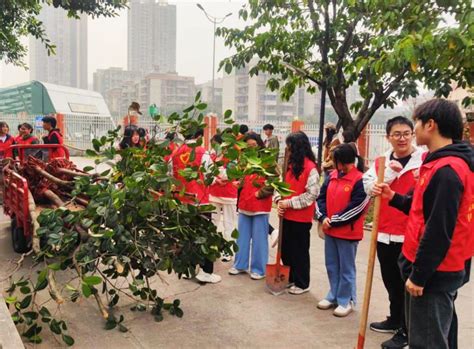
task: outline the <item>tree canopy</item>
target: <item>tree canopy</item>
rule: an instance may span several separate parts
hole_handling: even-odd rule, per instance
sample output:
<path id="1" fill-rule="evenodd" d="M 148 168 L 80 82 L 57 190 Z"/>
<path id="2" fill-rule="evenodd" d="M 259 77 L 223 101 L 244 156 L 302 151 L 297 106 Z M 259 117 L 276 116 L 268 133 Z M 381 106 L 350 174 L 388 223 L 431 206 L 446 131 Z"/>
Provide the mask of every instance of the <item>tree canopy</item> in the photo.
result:
<path id="1" fill-rule="evenodd" d="M 306 86 L 311 93 L 325 86 L 331 103 L 338 116 L 341 126 L 354 132 L 357 137 L 377 110 L 382 107 L 393 107 L 397 100 L 418 96 L 421 85 L 435 91 L 436 96 L 447 96 L 450 92 L 452 82 L 463 88 L 473 83 L 473 62 L 474 12 L 471 0 L 418 0 L 370 0 L 366 1 L 344 0 L 250 0 L 239 12 L 240 18 L 251 22 L 244 29 L 218 28 L 218 34 L 224 37 L 226 46 L 236 49 L 237 53 L 221 62 L 220 66 L 229 74 L 233 69 L 248 65 L 254 57 L 259 58 L 249 71 L 250 75 L 267 72 L 275 76 L 268 81 L 268 87 L 273 90 L 279 89 L 283 98 L 290 98 L 297 86 Z M 346 91 L 353 83 L 359 86 L 361 100 L 349 105 Z"/>
<path id="2" fill-rule="evenodd" d="M 62 8 L 67 11 L 69 17 L 76 18 L 81 14 L 89 15 L 93 17 L 101 16 L 110 17 L 115 16 L 118 10 L 126 7 L 127 0 L 106 0 L 102 1 L 88 0 L 2 0 L 0 3 L 0 61 L 4 61 L 18 66 L 27 67 L 24 61 L 27 51 L 27 49 L 21 40 L 30 35 L 43 42 L 49 54 L 55 54 L 55 45 L 49 40 L 45 31 L 44 24 L 37 18 L 41 10 L 45 6 L 53 6 L 57 8 Z"/>

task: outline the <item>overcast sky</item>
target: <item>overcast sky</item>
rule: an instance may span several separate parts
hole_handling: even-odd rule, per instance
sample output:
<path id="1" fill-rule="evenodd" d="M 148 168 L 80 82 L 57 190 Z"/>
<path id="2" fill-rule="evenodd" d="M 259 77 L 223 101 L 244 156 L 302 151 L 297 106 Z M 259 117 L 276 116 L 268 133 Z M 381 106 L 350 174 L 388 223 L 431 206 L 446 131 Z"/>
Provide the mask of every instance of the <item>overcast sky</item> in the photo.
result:
<path id="1" fill-rule="evenodd" d="M 177 5 L 177 74 L 196 77 L 196 84 L 211 80 L 212 76 L 212 61 L 213 27 L 212 23 L 208 21 L 200 9 L 196 6 L 197 1 L 176 0 L 168 2 Z M 119 17 L 109 19 L 101 18 L 94 20 L 90 19 L 88 23 L 88 39 L 89 43 L 88 64 L 89 85 L 92 85 L 92 73 L 98 69 L 112 67 L 120 67 L 127 68 L 127 10 L 121 12 Z M 238 11 L 246 1 L 236 0 L 218 0 L 214 1 L 202 0 L 198 2 L 213 16 L 224 16 L 232 11 L 232 16 L 226 19 L 223 25 L 233 27 L 243 27 L 244 23 L 238 19 Z M 29 80 L 29 72 L 3 63 L 0 67 L 0 87 L 24 82 Z M 216 68 L 220 60 L 231 54 L 230 50 L 224 46 L 223 39 L 218 37 L 216 43 Z"/>

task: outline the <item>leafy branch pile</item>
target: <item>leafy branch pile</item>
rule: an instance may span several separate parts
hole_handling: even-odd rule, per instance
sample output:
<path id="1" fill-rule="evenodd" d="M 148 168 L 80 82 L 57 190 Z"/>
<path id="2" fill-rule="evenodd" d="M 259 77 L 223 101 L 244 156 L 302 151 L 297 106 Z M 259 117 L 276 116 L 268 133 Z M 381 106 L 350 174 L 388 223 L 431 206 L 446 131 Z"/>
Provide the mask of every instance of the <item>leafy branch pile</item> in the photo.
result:
<path id="1" fill-rule="evenodd" d="M 87 154 L 97 157 L 96 164 L 107 162 L 112 168 L 100 174 L 100 180 L 93 176 L 76 177 L 72 196 L 87 197 L 88 205 L 82 210 L 70 210 L 64 207 L 43 210 L 38 218 L 39 227 L 36 233 L 41 242 L 41 248 L 34 258 L 35 264 L 30 273 L 11 283 L 6 300 L 21 334 L 30 342 L 41 343 L 42 328 L 46 327 L 70 346 L 74 343 L 60 311 L 52 311 L 51 304 L 60 309 L 67 302 L 77 302 L 86 297 L 94 300 L 107 329 L 117 328 L 121 331 L 127 331 L 123 316 L 117 308 L 120 300 L 125 298 L 135 311 L 149 311 L 156 321 L 162 321 L 164 312 L 180 317 L 184 315 L 178 299 L 168 304 L 162 299 L 152 280 L 162 272 L 193 276 L 197 265 L 208 259 L 214 261 L 224 253 L 231 254 L 236 250 L 236 243 L 226 241 L 207 216 L 214 208 L 210 205 L 197 206 L 180 202 L 177 196 L 180 190 L 179 183 L 170 175 L 169 164 L 164 158 L 170 154 L 169 141 L 152 138 L 145 148 L 128 148 L 122 151 L 116 148 L 119 128 L 92 142 L 95 150 L 89 150 Z M 229 159 L 228 174 L 230 179 L 241 179 L 245 174 L 258 173 L 266 176 L 268 184 L 284 195 L 288 193 L 288 186 L 279 180 L 275 151 L 249 149 L 238 135 L 239 126 L 231 119 L 231 111 L 226 111 L 225 122 L 230 126 L 223 131 L 224 143 L 213 148 L 219 154 L 223 154 Z M 206 107 L 197 94 L 195 103 L 180 114 L 176 113 L 169 116 L 167 122 L 172 125 L 168 131 L 186 136 L 205 126 L 203 111 Z M 204 178 L 206 185 L 210 185 L 224 163 L 216 162 L 208 169 Z M 187 179 L 198 179 L 197 171 L 204 168 L 188 167 L 180 174 Z M 164 121 L 164 116 L 156 115 L 157 124 Z M 93 167 L 83 169 L 91 172 Z M 194 149 L 189 158 L 194 158 Z"/>

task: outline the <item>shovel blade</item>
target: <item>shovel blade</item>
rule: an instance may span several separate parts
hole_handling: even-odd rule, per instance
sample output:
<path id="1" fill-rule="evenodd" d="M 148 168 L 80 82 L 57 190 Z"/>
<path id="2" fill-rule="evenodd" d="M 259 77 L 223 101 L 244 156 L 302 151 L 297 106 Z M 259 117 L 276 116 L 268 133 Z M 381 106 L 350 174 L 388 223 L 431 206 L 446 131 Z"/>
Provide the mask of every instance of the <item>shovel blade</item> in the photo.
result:
<path id="1" fill-rule="evenodd" d="M 278 264 L 267 264 L 266 269 L 266 285 L 268 290 L 274 295 L 278 295 L 283 293 L 286 289 L 289 282 L 290 267 Z"/>

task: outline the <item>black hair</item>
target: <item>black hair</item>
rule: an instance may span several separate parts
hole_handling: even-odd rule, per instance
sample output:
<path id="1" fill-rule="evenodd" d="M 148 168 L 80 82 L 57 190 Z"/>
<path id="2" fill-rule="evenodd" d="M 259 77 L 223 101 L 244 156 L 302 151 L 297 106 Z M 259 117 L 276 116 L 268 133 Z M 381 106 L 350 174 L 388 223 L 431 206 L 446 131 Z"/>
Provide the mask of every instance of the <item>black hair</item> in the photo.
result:
<path id="1" fill-rule="evenodd" d="M 44 117 L 43 117 L 42 121 L 45 123 L 50 123 L 54 130 L 55 127 L 56 129 L 57 121 L 54 117 L 48 116 Z"/>
<path id="2" fill-rule="evenodd" d="M 198 128 L 194 133 L 188 134 L 184 136 L 185 140 L 197 139 L 198 138 L 204 136 L 204 129 L 202 128 Z"/>
<path id="3" fill-rule="evenodd" d="M 299 132 L 294 132 L 288 135 L 286 139 L 286 144 L 290 151 L 290 155 L 288 161 L 289 167 L 293 173 L 294 177 L 298 180 L 300 176 L 304 169 L 304 159 L 307 158 L 315 163 L 316 163 L 315 156 L 311 148 L 310 142 L 306 134 L 301 131 L 297 131 Z"/>
<path id="4" fill-rule="evenodd" d="M 405 125 L 410 127 L 412 131 L 414 130 L 414 126 L 412 121 L 407 118 L 403 116 L 395 116 L 387 121 L 386 126 L 386 134 L 389 135 L 393 126 L 398 125 Z"/>
<path id="5" fill-rule="evenodd" d="M 124 135 L 119 145 L 120 149 L 123 149 L 131 147 L 139 147 L 140 145 L 140 141 L 137 145 L 132 143 L 132 138 L 135 132 L 136 133 L 140 136 L 140 129 L 134 125 L 130 125 L 126 127 L 125 126 Z"/>
<path id="6" fill-rule="evenodd" d="M 176 137 L 176 132 L 167 132 L 165 136 L 165 139 L 171 141 L 173 141 Z"/>
<path id="7" fill-rule="evenodd" d="M 344 143 L 339 145 L 334 148 L 333 153 L 333 160 L 337 169 L 337 163 L 344 164 L 351 164 L 355 163 L 357 158 L 357 169 L 362 172 L 365 170 L 364 160 L 358 153 L 355 143 Z"/>
<path id="8" fill-rule="evenodd" d="M 349 143 L 354 142 L 357 140 L 354 134 L 354 129 L 348 128 L 349 129 L 345 129 L 342 134 L 344 144 L 345 143 Z"/>
<path id="9" fill-rule="evenodd" d="M 24 124 L 18 124 L 17 129 L 19 132 L 20 130 L 23 125 Z"/>
<path id="10" fill-rule="evenodd" d="M 33 130 L 33 128 L 31 124 L 25 122 L 25 123 L 19 125 L 18 128 L 19 130 L 22 126 L 23 127 L 31 131 Z"/>
<path id="11" fill-rule="evenodd" d="M 327 145 L 331 144 L 332 141 L 334 137 L 337 133 L 337 130 L 333 128 L 326 128 L 326 138 L 324 139 L 323 144 Z"/>
<path id="12" fill-rule="evenodd" d="M 222 145 L 223 141 L 221 134 L 217 133 L 212 137 L 211 142 L 215 142 Z"/>
<path id="13" fill-rule="evenodd" d="M 9 126 L 6 122 L 2 121 L 0 121 L 0 128 L 3 128 L 5 126 L 9 128 Z"/>
<path id="14" fill-rule="evenodd" d="M 274 130 L 274 126 L 271 124 L 266 124 L 263 126 L 263 130 Z"/>
<path id="15" fill-rule="evenodd" d="M 244 138 L 245 143 L 246 142 L 251 139 L 256 141 L 259 148 L 265 148 L 265 145 L 261 137 L 261 136 L 256 133 L 252 132 L 247 132 Z"/>
<path id="16" fill-rule="evenodd" d="M 246 134 L 249 130 L 249 127 L 247 125 L 243 124 L 241 124 L 239 128 L 239 132 L 242 134 Z"/>
<path id="17" fill-rule="evenodd" d="M 453 102 L 443 99 L 433 99 L 418 106 L 414 111 L 413 118 L 415 121 L 420 120 L 423 125 L 431 119 L 438 125 L 439 134 L 443 137 L 455 140 L 462 140 L 463 128 L 462 116 L 458 106 Z"/>

